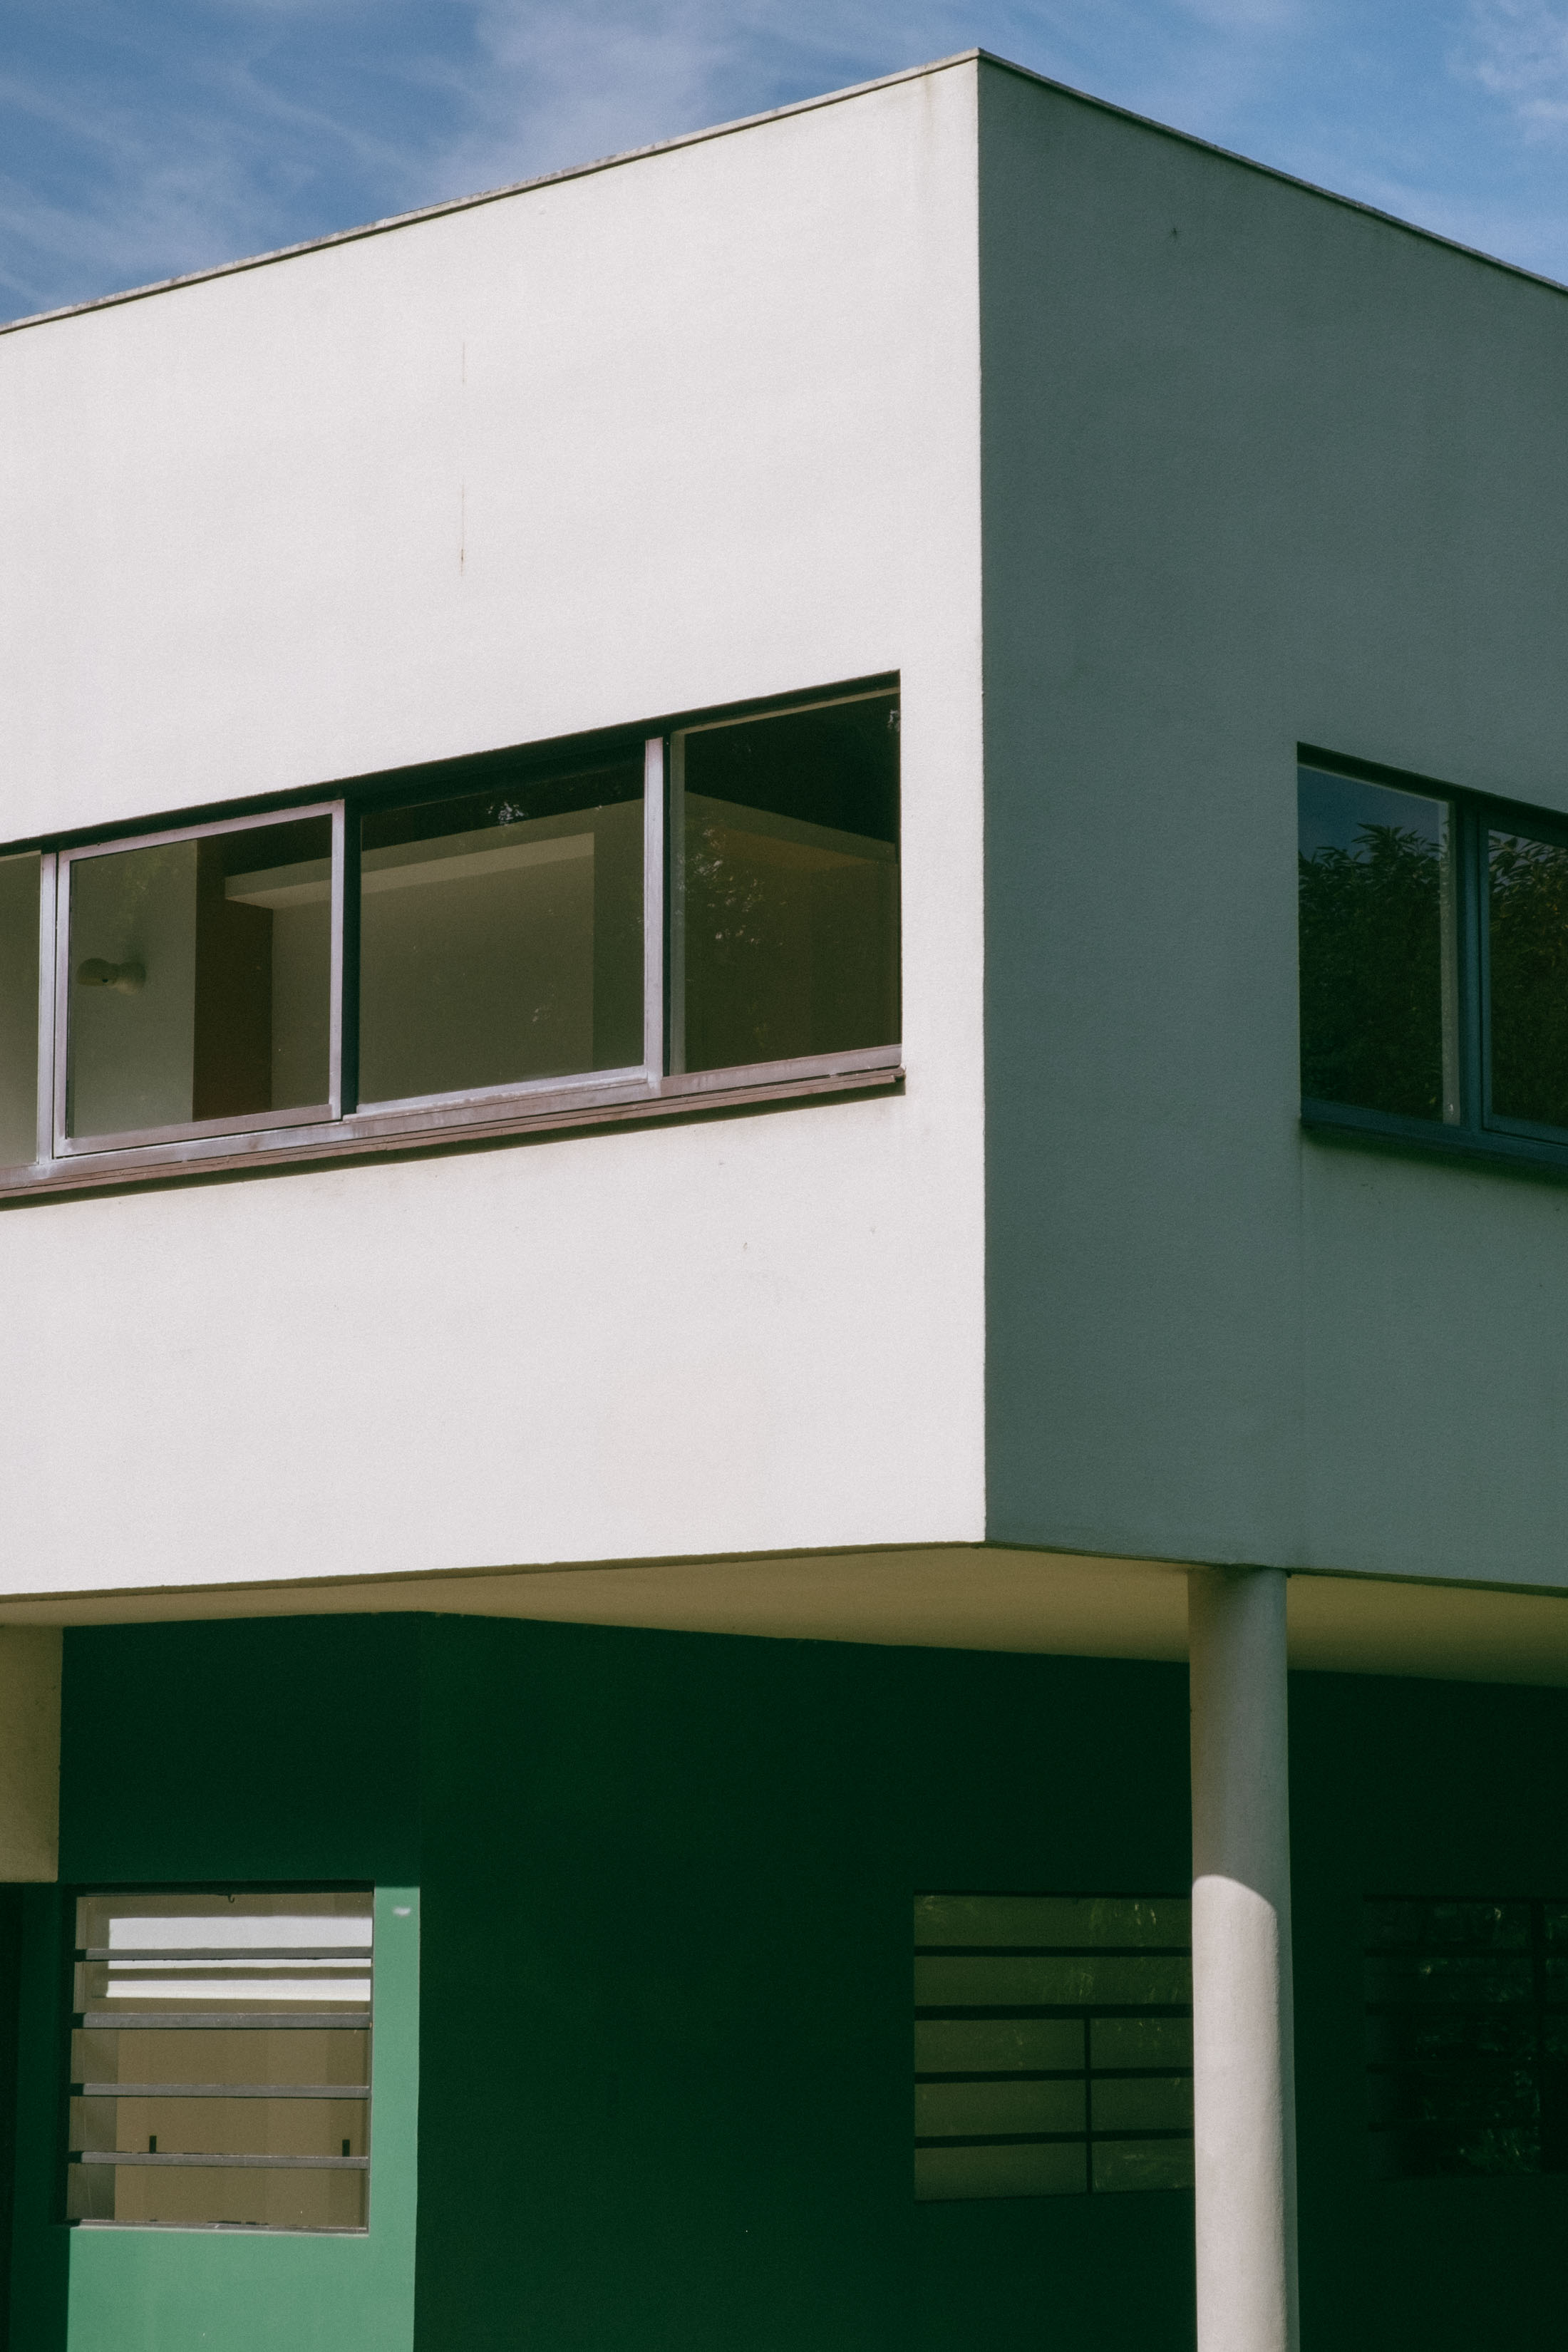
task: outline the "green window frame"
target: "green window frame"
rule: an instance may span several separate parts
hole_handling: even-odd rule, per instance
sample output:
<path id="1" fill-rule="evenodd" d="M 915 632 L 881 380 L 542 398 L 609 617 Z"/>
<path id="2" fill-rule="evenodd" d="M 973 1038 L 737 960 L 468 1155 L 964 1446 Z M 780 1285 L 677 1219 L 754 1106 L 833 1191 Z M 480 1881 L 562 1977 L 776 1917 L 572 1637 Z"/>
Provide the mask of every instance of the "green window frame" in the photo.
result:
<path id="1" fill-rule="evenodd" d="M 1447 1158 L 1512 1163 L 1568 1175 L 1568 816 L 1303 747 L 1298 766 L 1301 1118 L 1305 1129 Z M 1355 824 L 1358 793 L 1366 821 Z"/>

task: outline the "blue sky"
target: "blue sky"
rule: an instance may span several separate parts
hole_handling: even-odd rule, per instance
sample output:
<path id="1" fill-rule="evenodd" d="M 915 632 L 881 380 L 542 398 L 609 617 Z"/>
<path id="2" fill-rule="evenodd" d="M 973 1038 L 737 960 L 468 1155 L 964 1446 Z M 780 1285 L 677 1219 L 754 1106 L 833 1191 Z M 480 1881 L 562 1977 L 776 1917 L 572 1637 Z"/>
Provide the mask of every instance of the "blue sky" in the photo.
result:
<path id="1" fill-rule="evenodd" d="M 977 46 L 1542 272 L 1568 281 L 1568 0 L 0 0 L 0 318 L 78 300 L 658 139 Z"/>

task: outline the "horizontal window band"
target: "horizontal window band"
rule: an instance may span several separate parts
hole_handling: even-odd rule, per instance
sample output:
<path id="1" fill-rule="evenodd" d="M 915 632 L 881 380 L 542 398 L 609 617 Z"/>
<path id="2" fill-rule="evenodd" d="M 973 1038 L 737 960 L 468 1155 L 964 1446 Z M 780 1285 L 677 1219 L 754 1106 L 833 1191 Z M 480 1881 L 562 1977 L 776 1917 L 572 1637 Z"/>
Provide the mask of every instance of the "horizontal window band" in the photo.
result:
<path id="1" fill-rule="evenodd" d="M 175 2011 L 118 2012 L 96 2011 L 79 2013 L 71 2020 L 74 2029 L 85 2031 L 330 2031 L 370 2028 L 373 2012 L 362 2009 L 339 2011 L 242 2011 L 231 2013 L 206 2011 L 184 2014 Z"/>
<path id="2" fill-rule="evenodd" d="M 184 1961 L 206 1963 L 226 1962 L 236 1968 L 247 1969 L 264 1963 L 334 1966 L 365 1975 L 372 1968 L 372 1948 L 368 1941 L 363 1945 L 338 1945 L 328 1947 L 152 1947 L 124 1946 L 78 1948 L 72 1957 L 79 1962 L 114 1964 Z"/>
<path id="3" fill-rule="evenodd" d="M 240 2084 L 116 2082 L 71 2084 L 70 2096 L 90 2099 L 186 2099 L 195 2098 L 234 2099 L 247 2098 L 327 2101 L 363 2101 L 371 2098 L 369 2084 L 341 2085 Z"/>
<path id="4" fill-rule="evenodd" d="M 1161 2141 L 1170 2143 L 1192 2143 L 1193 2130 L 1150 2127 L 1110 2131 L 1090 2130 L 1068 2133 L 916 2137 L 912 2145 L 918 2149 L 949 2149 L 969 2147 L 1002 2147 L 1113 2145 L 1132 2142 Z"/>
<path id="5" fill-rule="evenodd" d="M 295 2170 L 368 2170 L 369 2157 L 312 2157 L 262 2155 L 132 2153 L 114 2151 L 72 2151 L 68 2161 L 81 2166 L 148 2168 L 233 2168 Z"/>

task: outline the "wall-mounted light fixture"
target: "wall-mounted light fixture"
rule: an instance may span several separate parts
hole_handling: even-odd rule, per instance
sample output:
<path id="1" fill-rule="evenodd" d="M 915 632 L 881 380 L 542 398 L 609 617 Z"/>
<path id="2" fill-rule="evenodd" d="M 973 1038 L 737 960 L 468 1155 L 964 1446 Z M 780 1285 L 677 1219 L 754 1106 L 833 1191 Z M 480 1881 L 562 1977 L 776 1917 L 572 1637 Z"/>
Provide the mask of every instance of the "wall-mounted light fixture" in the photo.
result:
<path id="1" fill-rule="evenodd" d="M 76 977 L 79 985 L 110 988 L 126 994 L 141 992 L 146 978 L 144 966 L 133 961 L 117 964 L 100 958 L 84 961 L 79 967 Z"/>

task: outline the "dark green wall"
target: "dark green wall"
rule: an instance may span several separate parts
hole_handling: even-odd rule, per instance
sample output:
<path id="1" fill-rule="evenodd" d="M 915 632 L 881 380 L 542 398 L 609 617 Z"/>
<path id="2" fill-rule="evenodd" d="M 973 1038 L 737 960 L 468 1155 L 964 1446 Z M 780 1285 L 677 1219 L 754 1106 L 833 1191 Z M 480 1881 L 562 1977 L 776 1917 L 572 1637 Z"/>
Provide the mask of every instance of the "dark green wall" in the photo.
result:
<path id="1" fill-rule="evenodd" d="M 1447 2352 L 1490 2343 L 1543 2347 L 1563 2342 L 1568 2177 L 1374 2182 L 1367 2178 L 1363 2137 L 1360 1905 L 1363 1895 L 1562 1895 L 1568 1887 L 1568 1693 L 1318 1675 L 1291 1678 L 1294 1952 L 1296 1970 L 1303 2339 L 1308 2351 Z"/>
<path id="2" fill-rule="evenodd" d="M 976 2342 L 1072 2352 L 1183 2352 L 1191 2344 L 1191 2200 L 1182 2195 L 916 2206 L 910 2196 L 910 1895 L 920 1887 L 1146 1890 L 1184 1885 L 1187 1869 L 1186 1691 L 1183 1668 L 425 1618 L 348 1619 L 72 1633 L 67 1639 L 61 1873 L 68 1881 L 369 1878 L 422 1883 L 424 1918 L 417 2343 L 431 2352 L 968 2352 Z M 1304 2318 L 1308 2352 L 1444 2352 L 1481 2340 L 1553 2341 L 1568 2179 L 1371 2184 L 1363 2141 L 1359 1905 L 1363 1892 L 1561 1894 L 1568 1887 L 1568 1695 L 1311 1675 L 1294 1680 L 1292 1723 Z M 25 1894 L 12 2343 L 39 2352 L 63 2344 L 64 2231 L 53 2223 L 64 1916 L 54 1889 Z"/>
<path id="3" fill-rule="evenodd" d="M 344 1619 L 73 1633 L 67 1637 L 61 1874 L 68 1881 L 374 1877 L 421 1881 L 424 1921 L 418 2332 L 421 2352 L 647 2352 L 966 2351 L 977 2336 L 1107 2352 L 1180 2352 L 1190 2341 L 1190 2200 L 1180 2197 L 915 2208 L 910 2194 L 910 1895 L 921 1886 L 1178 1887 L 1186 1874 L 1185 1688 L 1180 1669 L 437 1619 Z M 42 2352 L 63 2341 L 64 2231 L 53 2224 L 63 1916 L 53 1889 L 28 1893 L 14 2341 Z"/>
<path id="4" fill-rule="evenodd" d="M 1191 2342 L 1191 2200 L 1184 2195 L 915 2208 L 910 2192 L 910 1895 L 919 1887 L 1180 1888 L 1188 1869 L 1185 1673 L 1164 1667 L 445 1620 L 427 1635 L 420 2352 L 968 2352 L 977 2343 L 1162 2352 Z"/>

